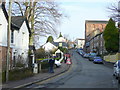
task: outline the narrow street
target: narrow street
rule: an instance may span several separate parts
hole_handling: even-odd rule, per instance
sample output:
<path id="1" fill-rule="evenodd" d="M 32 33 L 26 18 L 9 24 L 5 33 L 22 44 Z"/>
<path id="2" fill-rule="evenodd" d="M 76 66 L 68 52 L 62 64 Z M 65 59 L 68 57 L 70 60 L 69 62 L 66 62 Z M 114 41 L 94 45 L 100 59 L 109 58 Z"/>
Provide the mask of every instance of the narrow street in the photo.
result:
<path id="1" fill-rule="evenodd" d="M 82 58 L 79 54 L 74 51 L 72 51 L 73 55 L 72 60 L 72 65 L 69 71 L 58 76 L 50 79 L 43 82 L 37 83 L 31 86 L 26 87 L 29 88 L 118 88 L 118 84 L 116 78 L 112 76 L 113 70 L 113 68 L 111 67 L 109 67 L 103 64 L 94 64 L 93 62 L 89 61 L 86 59 Z"/>
<path id="2" fill-rule="evenodd" d="M 60 88 L 77 89 L 95 89 L 120 90 L 120 0 L 59 0 L 1 0 L 0 3 L 0 49 L 0 61 L 1 85 L 0 85 L 2 89 L 26 89 L 45 89 L 49 88 L 56 89 Z M 95 64 L 97 63 L 103 63 L 101 64 Z"/>

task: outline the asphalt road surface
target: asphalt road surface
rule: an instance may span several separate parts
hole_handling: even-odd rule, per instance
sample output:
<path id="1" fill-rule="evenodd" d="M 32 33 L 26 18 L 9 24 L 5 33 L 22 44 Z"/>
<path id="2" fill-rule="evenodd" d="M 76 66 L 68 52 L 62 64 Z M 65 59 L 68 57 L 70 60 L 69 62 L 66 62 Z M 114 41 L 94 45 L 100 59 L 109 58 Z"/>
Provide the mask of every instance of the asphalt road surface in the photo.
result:
<path id="1" fill-rule="evenodd" d="M 113 75 L 112 76 L 113 72 L 113 66 L 109 66 L 105 64 L 95 64 L 91 61 L 89 61 L 89 60 L 82 57 L 76 52 L 73 50 L 72 52 L 71 50 L 72 56 L 72 65 L 68 71 L 56 77 L 50 79 L 43 82 L 36 83 L 36 84 L 28 88 L 34 87 L 32 88 L 118 88 L 119 86 L 118 82 L 117 81 Z"/>

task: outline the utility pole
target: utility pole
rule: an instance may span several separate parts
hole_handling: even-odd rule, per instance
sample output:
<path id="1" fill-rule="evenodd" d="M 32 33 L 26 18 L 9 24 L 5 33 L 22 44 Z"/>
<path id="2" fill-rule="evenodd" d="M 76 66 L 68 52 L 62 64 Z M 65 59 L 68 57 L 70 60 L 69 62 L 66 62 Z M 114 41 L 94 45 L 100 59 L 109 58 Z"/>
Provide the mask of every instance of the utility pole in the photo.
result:
<path id="1" fill-rule="evenodd" d="M 8 16 L 9 14 L 8 22 L 8 26 L 7 39 L 7 54 L 6 67 L 6 82 L 8 82 L 9 78 L 9 69 L 10 55 L 10 37 L 11 23 L 11 16 L 12 4 L 12 0 L 9 0 L 9 7 Z"/>
<path id="2" fill-rule="evenodd" d="M 119 35 L 119 54 L 120 52 L 120 16 L 118 18 L 118 23 Z M 118 15 L 120 15 L 120 1 L 118 3 Z"/>

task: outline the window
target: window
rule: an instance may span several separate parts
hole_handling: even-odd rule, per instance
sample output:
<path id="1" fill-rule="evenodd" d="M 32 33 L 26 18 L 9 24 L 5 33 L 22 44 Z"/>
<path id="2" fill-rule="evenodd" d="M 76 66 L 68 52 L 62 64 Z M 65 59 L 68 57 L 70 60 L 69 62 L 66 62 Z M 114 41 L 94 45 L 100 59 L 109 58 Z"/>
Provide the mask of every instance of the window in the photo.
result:
<path id="1" fill-rule="evenodd" d="M 11 43 L 14 43 L 14 31 L 11 31 Z"/>

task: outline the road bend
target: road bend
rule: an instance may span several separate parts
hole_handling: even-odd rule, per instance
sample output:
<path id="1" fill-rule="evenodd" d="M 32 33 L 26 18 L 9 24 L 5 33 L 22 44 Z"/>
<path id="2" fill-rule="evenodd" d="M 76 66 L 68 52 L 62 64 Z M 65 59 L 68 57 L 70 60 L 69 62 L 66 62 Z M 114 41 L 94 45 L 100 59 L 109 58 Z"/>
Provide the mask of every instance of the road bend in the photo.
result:
<path id="1" fill-rule="evenodd" d="M 72 58 L 72 64 L 69 70 L 68 71 L 57 76 L 49 79 L 42 82 L 39 82 L 25 88 L 118 88 L 119 86 L 118 82 L 117 81 L 113 75 L 112 76 L 113 72 L 113 68 L 111 65 L 111 67 L 105 64 L 95 64 L 91 61 L 89 61 L 89 60 L 82 57 L 76 52 L 74 51 L 76 50 L 73 50 L 71 51 L 72 55 L 71 60 Z"/>

